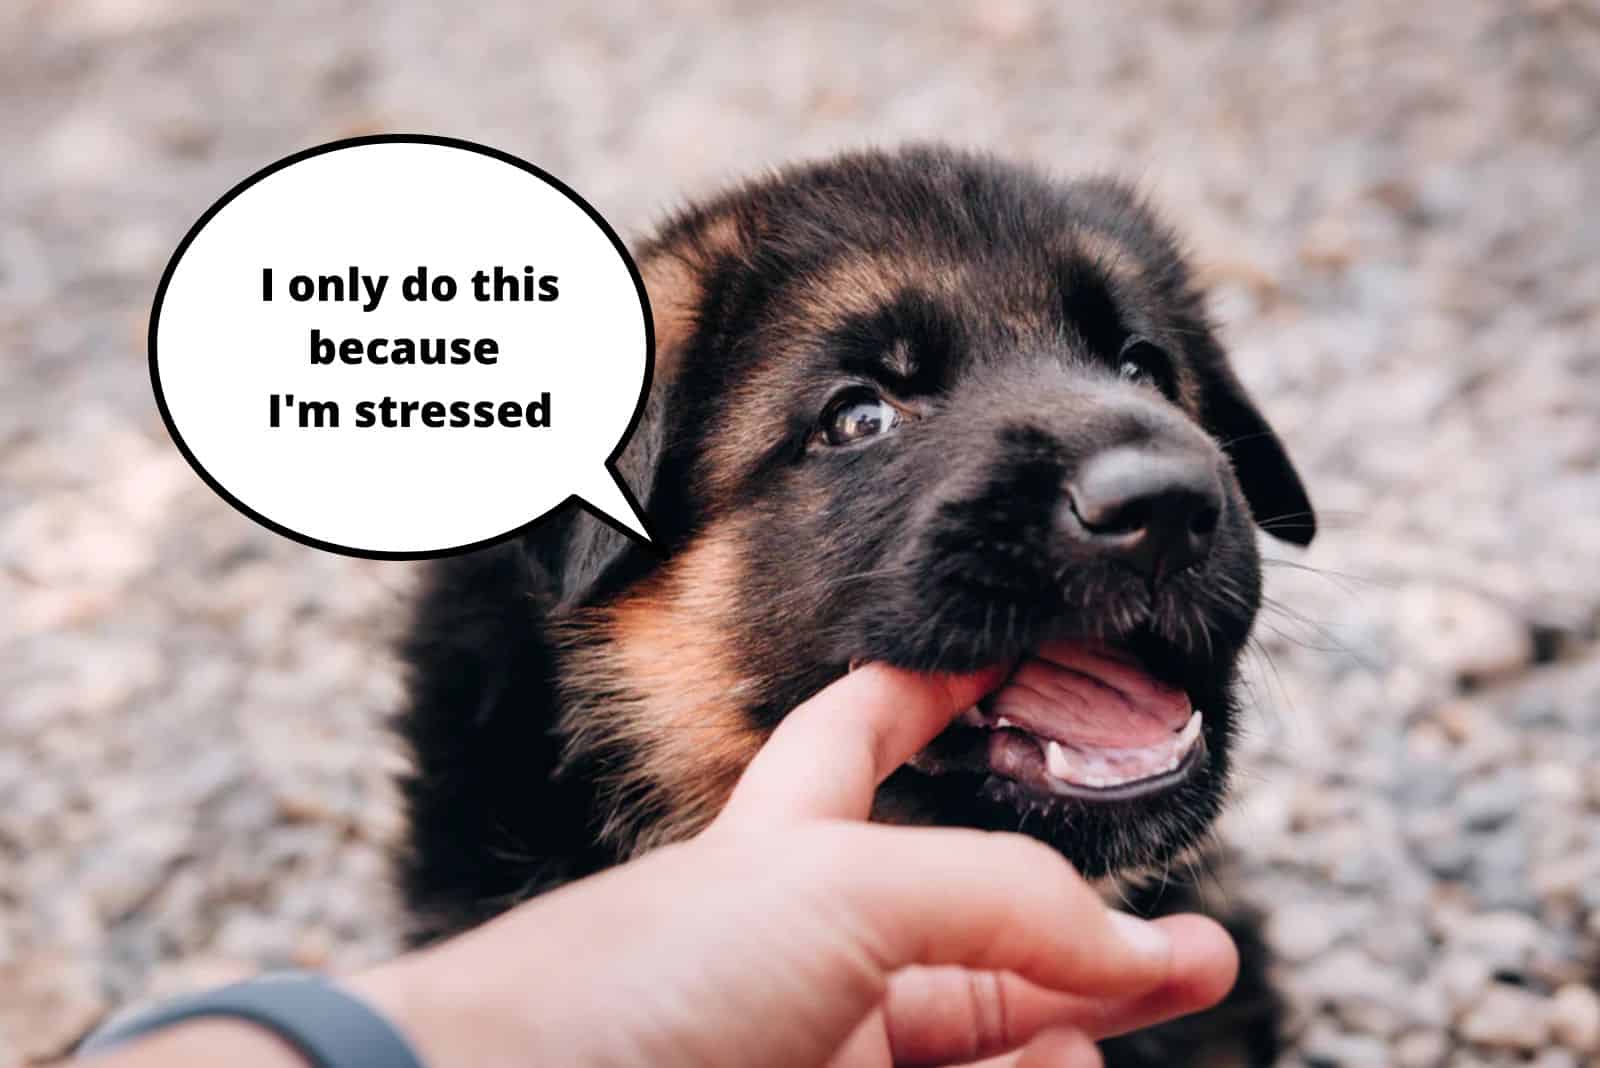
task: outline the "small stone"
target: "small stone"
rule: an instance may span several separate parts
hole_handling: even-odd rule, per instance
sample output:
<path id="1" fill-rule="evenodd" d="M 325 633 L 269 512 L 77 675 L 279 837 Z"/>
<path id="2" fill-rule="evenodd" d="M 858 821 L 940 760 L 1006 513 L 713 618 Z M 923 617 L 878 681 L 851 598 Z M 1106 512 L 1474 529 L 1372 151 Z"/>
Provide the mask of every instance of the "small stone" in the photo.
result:
<path id="1" fill-rule="evenodd" d="M 1431 807 L 1453 804 L 1459 791 L 1458 777 L 1454 768 L 1444 759 L 1429 759 L 1409 758 L 1407 762 L 1406 773 L 1395 785 L 1399 799 L 1412 807 Z M 1414 735 L 1425 728 L 1442 738 L 1443 733 L 1436 725 L 1426 724 L 1414 729 Z"/>
<path id="2" fill-rule="evenodd" d="M 1528 835 L 1519 824 L 1511 824 L 1494 834 L 1477 836 L 1477 848 L 1472 875 L 1472 892 L 1479 906 L 1485 910 L 1530 913 L 1538 911 L 1538 900 L 1533 890 L 1529 872 L 1530 863 Z"/>
<path id="3" fill-rule="evenodd" d="M 1540 947 L 1543 937 L 1538 922 L 1531 917 L 1519 912 L 1500 911 L 1476 914 L 1465 919 L 1451 934 L 1452 945 L 1485 962 L 1494 971 L 1521 973 Z"/>
<path id="4" fill-rule="evenodd" d="M 1415 854 L 1425 867 L 1439 878 L 1457 880 L 1466 877 L 1473 865 L 1475 846 L 1471 839 L 1461 832 L 1455 819 L 1447 813 L 1430 814 L 1429 821 L 1414 821 L 1409 837 Z"/>
<path id="5" fill-rule="evenodd" d="M 1305 968 L 1291 980 L 1296 993 L 1305 1000 L 1328 1007 L 1348 1029 L 1365 1033 L 1387 1036 L 1397 1033 L 1409 1022 L 1406 1016 L 1406 990 L 1395 972 L 1379 967 L 1364 953 L 1353 948 L 1333 950 Z"/>
<path id="6" fill-rule="evenodd" d="M 1458 794 L 1454 807 L 1463 824 L 1470 830 L 1482 831 L 1496 829 L 1514 818 L 1526 803 L 1527 790 L 1520 776 L 1514 772 L 1506 772 L 1489 779 L 1472 782 Z"/>
<path id="7" fill-rule="evenodd" d="M 1582 775 L 1576 766 L 1547 761 L 1535 765 L 1531 772 L 1531 785 L 1544 802 L 1565 806 L 1581 804 L 1583 789 Z"/>
<path id="8" fill-rule="evenodd" d="M 1583 1068 L 1576 1054 L 1568 1050 L 1552 1048 L 1543 1051 L 1529 1061 L 1525 1062 L 1526 1068 Z"/>
<path id="9" fill-rule="evenodd" d="M 1373 999 L 1350 1000 L 1335 1007 L 1335 1015 L 1344 1026 L 1355 1032 L 1388 1039 L 1399 1033 L 1411 1022 L 1407 1017 L 1407 1010 L 1405 1004 Z"/>
<path id="10" fill-rule="evenodd" d="M 1383 1068 L 1391 1063 L 1388 1048 L 1384 1042 L 1371 1036 L 1352 1033 L 1319 1021 L 1310 1028 L 1300 1041 L 1302 1053 L 1307 1063 L 1318 1068 Z"/>
<path id="11" fill-rule="evenodd" d="M 280 962 L 288 956 L 285 944 L 291 936 L 269 917 L 254 911 L 239 910 L 229 914 L 219 926 L 213 942 L 224 956 L 234 959 L 251 960 L 259 963 Z"/>
<path id="12" fill-rule="evenodd" d="M 1434 947 L 1425 926 L 1416 922 L 1412 916 L 1397 915 L 1365 925 L 1361 937 L 1362 946 L 1375 962 L 1402 970 L 1417 962 L 1428 960 Z"/>
<path id="13" fill-rule="evenodd" d="M 1410 1021 L 1414 1025 L 1431 1029 L 1442 1030 L 1448 1028 L 1454 1016 L 1449 996 L 1436 986 L 1419 984 L 1412 989 L 1405 1005 Z"/>
<path id="14" fill-rule="evenodd" d="M 1471 1004 L 1477 1001 L 1490 984 L 1493 973 L 1491 966 L 1479 958 L 1460 952 L 1452 952 L 1436 965 L 1432 974 L 1432 981 L 1444 994 L 1458 1014 Z"/>
<path id="15" fill-rule="evenodd" d="M 141 993 L 140 1003 L 153 1003 L 223 986 L 248 978 L 260 969 L 252 961 L 216 955 L 202 954 L 161 965 L 155 968 Z"/>
<path id="16" fill-rule="evenodd" d="M 1425 766 L 1437 766 L 1439 762 L 1447 756 L 1451 748 L 1450 738 L 1440 725 L 1430 722 L 1422 722 L 1411 727 L 1406 733 L 1406 744 L 1409 759 Z"/>
<path id="17" fill-rule="evenodd" d="M 1467 744 L 1483 732 L 1485 718 L 1475 702 L 1457 699 L 1441 704 L 1433 713 L 1433 720 L 1446 738 L 1457 746 Z"/>
<path id="18" fill-rule="evenodd" d="M 1590 987 L 1577 984 L 1570 984 L 1558 989 L 1549 1004 L 1549 1020 L 1551 1032 L 1556 1041 L 1570 1049 L 1585 1053 L 1600 1053 L 1600 994 Z"/>
<path id="19" fill-rule="evenodd" d="M 1400 1037 L 1394 1047 L 1394 1062 L 1397 1068 L 1436 1068 L 1443 1063 L 1450 1051 L 1451 1045 L 1447 1035 L 1439 1031 L 1428 1030 L 1410 1032 Z"/>
<path id="20" fill-rule="evenodd" d="M 296 939 L 291 952 L 291 957 L 296 967 L 307 969 L 321 969 L 328 965 L 336 940 L 326 928 L 314 927 L 300 933 Z"/>
<path id="21" fill-rule="evenodd" d="M 1327 951 L 1341 935 L 1340 927 L 1328 906 L 1315 903 L 1298 903 L 1285 906 L 1275 911 L 1269 919 L 1266 932 L 1269 941 L 1280 958 L 1295 963 L 1310 961 Z"/>
<path id="22" fill-rule="evenodd" d="M 1402 589 L 1396 607 L 1396 631 L 1415 644 L 1418 657 L 1435 668 L 1450 673 L 1459 684 L 1478 685 L 1498 681 L 1521 672 L 1533 661 L 1535 651 L 1528 626 L 1499 602 L 1475 592 L 1455 587 L 1420 584 Z"/>
<path id="23" fill-rule="evenodd" d="M 89 898 L 103 922 L 110 923 L 120 920 L 154 897 L 175 866 L 189 854 L 190 830 L 180 824 L 151 822 L 127 830 L 111 838 L 97 853 L 96 859 L 80 874 L 80 888 Z"/>
<path id="24" fill-rule="evenodd" d="M 86 1032 L 106 1013 L 109 1007 L 87 962 L 53 951 L 43 951 L 12 962 L 0 962 L 0 989 L 6 990 L 6 997 L 0 1000 L 0 1034 L 17 1034 L 20 1054 L 25 1059 L 54 1059 L 72 1041 Z"/>
<path id="25" fill-rule="evenodd" d="M 1531 881 L 1535 890 L 1545 902 L 1580 902 L 1587 889 L 1600 884 L 1600 853 L 1594 854 L 1580 852 L 1554 858 L 1536 865 L 1531 875 Z"/>
<path id="26" fill-rule="evenodd" d="M 339 814 L 327 790 L 314 783 L 298 779 L 292 779 L 278 784 L 276 795 L 277 813 L 280 819 L 290 824 L 309 824 L 333 822 Z"/>
<path id="27" fill-rule="evenodd" d="M 1537 1050 L 1549 1041 L 1551 1030 L 1545 1001 L 1520 987 L 1498 983 L 1489 988 L 1458 1024 L 1458 1030 L 1462 1037 L 1473 1043 L 1498 1049 Z"/>
<path id="28" fill-rule="evenodd" d="M 1346 219 L 1334 216 L 1324 216 L 1311 224 L 1303 236 L 1298 254 L 1301 262 L 1311 267 L 1333 271 L 1342 269 L 1350 265 L 1359 250 L 1356 239 Z"/>

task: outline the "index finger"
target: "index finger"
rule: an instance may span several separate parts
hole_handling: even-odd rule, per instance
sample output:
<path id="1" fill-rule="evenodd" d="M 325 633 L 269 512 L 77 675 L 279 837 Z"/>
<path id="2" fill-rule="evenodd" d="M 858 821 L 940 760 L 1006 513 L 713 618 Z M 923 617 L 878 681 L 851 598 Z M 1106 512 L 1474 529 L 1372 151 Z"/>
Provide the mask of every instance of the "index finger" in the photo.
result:
<path id="1" fill-rule="evenodd" d="M 1001 681 L 1006 668 L 999 666 L 970 675 L 920 674 L 871 663 L 845 676 L 791 711 L 745 771 L 717 823 L 724 825 L 810 818 L 867 819 L 876 787 L 960 714 Z"/>

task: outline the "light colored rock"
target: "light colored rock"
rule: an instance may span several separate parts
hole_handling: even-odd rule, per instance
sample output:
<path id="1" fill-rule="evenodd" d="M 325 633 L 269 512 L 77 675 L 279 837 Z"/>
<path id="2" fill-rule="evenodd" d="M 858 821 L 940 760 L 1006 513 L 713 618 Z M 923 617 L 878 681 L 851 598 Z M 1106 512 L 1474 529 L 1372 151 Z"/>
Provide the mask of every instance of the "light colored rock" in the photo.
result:
<path id="1" fill-rule="evenodd" d="M 1600 995 L 1589 985 L 1569 984 L 1556 991 L 1549 1004 L 1549 1022 L 1552 1036 L 1564 1046 L 1581 1053 L 1600 1053 Z"/>
<path id="2" fill-rule="evenodd" d="M 1459 1014 L 1480 998 L 1489 987 L 1492 980 L 1492 967 L 1480 958 L 1460 952 L 1454 952 L 1446 955 L 1436 964 L 1431 974 L 1430 982 L 1443 992 L 1455 1012 Z"/>
<path id="3" fill-rule="evenodd" d="M 1526 1062 L 1529 1068 L 1584 1068 L 1577 1054 L 1569 1050 L 1559 1049 L 1545 1049 Z"/>
<path id="4" fill-rule="evenodd" d="M 93 903 L 103 924 L 114 923 L 140 907 L 155 895 L 176 866 L 188 855 L 189 830 L 181 824 L 149 821 L 135 826 L 98 845 L 93 861 L 81 875 L 80 887 Z"/>
<path id="5" fill-rule="evenodd" d="M 1524 969 L 1540 947 L 1543 935 L 1537 921 L 1522 912 L 1498 911 L 1472 915 L 1460 922 L 1450 934 L 1450 944 L 1486 963 L 1492 970 L 1518 972 Z"/>
<path id="6" fill-rule="evenodd" d="M 1304 1035 L 1301 1042 L 1303 1052 L 1318 1063 L 1338 1065 L 1342 1068 L 1386 1068 L 1391 1062 L 1390 1052 L 1387 1044 L 1371 1036 L 1353 1033 L 1319 1022 Z"/>
<path id="7" fill-rule="evenodd" d="M 248 978 L 260 971 L 260 965 L 252 960 L 202 954 L 158 966 L 152 973 L 138 1000 L 142 1003 L 153 1003 L 222 986 Z"/>
<path id="8" fill-rule="evenodd" d="M 1531 872 L 1531 882 L 1536 892 L 1544 899 L 1555 902 L 1579 902 L 1586 890 L 1600 883 L 1600 852 L 1585 851 L 1560 856 L 1538 863 Z"/>
<path id="9" fill-rule="evenodd" d="M 1336 948 L 1320 956 L 1291 979 L 1291 987 L 1300 998 L 1331 1011 L 1347 1030 L 1388 1037 L 1399 1032 L 1412 1021 L 1408 1009 L 1408 991 L 1393 971 L 1379 966 L 1366 954 L 1353 948 Z"/>
<path id="10" fill-rule="evenodd" d="M 1421 659 L 1461 681 L 1479 684 L 1507 678 L 1524 670 L 1533 658 L 1533 644 L 1527 626 L 1502 604 L 1469 590 L 1436 585 L 1414 584 L 1402 590 L 1396 606 L 1396 628 Z"/>
<path id="11" fill-rule="evenodd" d="M 7 993 L 0 1001 L 0 1035 L 6 1035 L 25 1060 L 53 1059 L 65 1050 L 65 1045 L 92 1027 L 110 1008 L 98 985 L 90 962 L 52 950 L 40 950 L 0 964 L 0 989 Z"/>
<path id="12" fill-rule="evenodd" d="M 1478 1045 L 1499 1049 L 1538 1050 L 1550 1040 L 1551 1032 L 1546 1001 L 1519 987 L 1498 983 L 1491 986 L 1466 1013 L 1458 1025 L 1458 1031 L 1463 1038 Z"/>
<path id="13" fill-rule="evenodd" d="M 1406 1018 L 1411 1025 L 1436 1031 L 1447 1029 L 1453 1021 L 1455 1014 L 1451 999 L 1447 993 L 1437 985 L 1418 983 L 1412 987 L 1405 1003 Z"/>
<path id="14" fill-rule="evenodd" d="M 1276 953 L 1282 959 L 1297 963 L 1309 961 L 1327 951 L 1341 935 L 1343 926 L 1334 908 L 1320 903 L 1302 902 L 1281 907 L 1271 914 L 1266 931 L 1268 939 Z"/>
<path id="15" fill-rule="evenodd" d="M 1452 1047 L 1449 1038 L 1444 1032 L 1433 1030 L 1411 1031 L 1400 1037 L 1394 1044 L 1393 1055 L 1396 1068 L 1436 1068 L 1443 1064 Z"/>
<path id="16" fill-rule="evenodd" d="M 1584 792 L 1582 770 L 1573 764 L 1544 761 L 1532 766 L 1530 777 L 1531 784 L 1538 795 L 1548 803 L 1561 806 L 1569 806 L 1579 804 Z"/>

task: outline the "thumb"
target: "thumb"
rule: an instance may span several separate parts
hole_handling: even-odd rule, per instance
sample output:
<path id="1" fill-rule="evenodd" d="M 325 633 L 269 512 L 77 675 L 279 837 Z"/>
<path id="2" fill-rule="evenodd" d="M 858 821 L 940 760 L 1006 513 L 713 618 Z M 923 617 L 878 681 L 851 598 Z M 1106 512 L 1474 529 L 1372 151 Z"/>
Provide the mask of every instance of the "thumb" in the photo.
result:
<path id="1" fill-rule="evenodd" d="M 889 775 L 1001 681 L 1006 669 L 999 666 L 971 675 L 919 674 L 871 663 L 844 676 L 793 710 L 782 722 L 745 771 L 717 823 L 726 826 L 766 826 L 803 819 L 865 819 L 870 812 L 874 791 Z"/>

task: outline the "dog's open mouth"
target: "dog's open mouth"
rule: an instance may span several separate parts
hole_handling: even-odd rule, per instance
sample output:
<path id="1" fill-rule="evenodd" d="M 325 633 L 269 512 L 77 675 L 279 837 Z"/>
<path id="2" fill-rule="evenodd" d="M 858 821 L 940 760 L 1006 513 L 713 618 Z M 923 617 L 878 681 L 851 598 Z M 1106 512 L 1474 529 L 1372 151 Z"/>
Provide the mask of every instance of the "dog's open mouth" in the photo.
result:
<path id="1" fill-rule="evenodd" d="M 1058 641 L 1045 644 L 1021 662 L 1001 687 L 967 712 L 910 762 L 918 770 L 931 774 L 987 771 L 1038 795 L 1098 801 L 1128 800 L 1162 791 L 1184 780 L 1204 756 L 1203 718 L 1183 690 L 1153 678 L 1133 657 L 1099 644 L 1081 641 Z"/>

